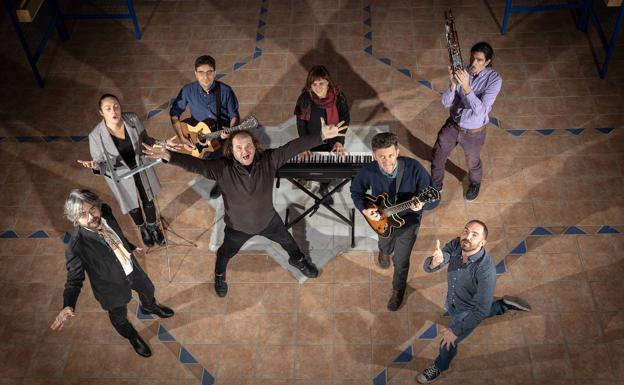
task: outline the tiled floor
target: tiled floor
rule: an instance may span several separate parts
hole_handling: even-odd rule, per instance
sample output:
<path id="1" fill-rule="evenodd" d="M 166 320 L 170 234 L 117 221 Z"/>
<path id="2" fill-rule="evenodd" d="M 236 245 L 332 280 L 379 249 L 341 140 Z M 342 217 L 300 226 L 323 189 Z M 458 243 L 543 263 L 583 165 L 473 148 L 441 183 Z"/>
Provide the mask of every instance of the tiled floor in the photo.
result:
<path id="1" fill-rule="evenodd" d="M 461 345 L 459 356 L 439 384 L 618 384 L 624 382 L 624 284 L 624 178 L 624 56 L 620 44 L 606 80 L 599 80 L 594 55 L 604 56 L 597 39 L 575 30 L 572 12 L 512 16 L 508 35 L 498 34 L 504 2 L 480 1 L 280 1 L 276 0 L 162 1 L 135 1 L 144 39 L 135 41 L 130 21 L 98 21 L 69 23 L 71 39 L 64 43 L 50 42 L 39 64 L 47 87 L 37 88 L 6 15 L 1 20 L 0 207 L 0 384 L 20 385 L 33 384 L 208 384 L 324 384 L 413 384 L 416 373 L 431 362 L 436 349 L 434 322 L 441 321 L 446 274 L 424 274 L 420 265 L 437 239 L 449 240 L 470 217 L 484 219 L 491 228 L 489 249 L 499 265 L 497 294 L 514 293 L 530 299 L 535 311 L 488 320 Z M 505 81 L 492 113 L 498 125 L 490 125 L 483 156 L 486 178 L 478 202 L 466 203 L 462 198 L 464 167 L 462 151 L 456 149 L 449 164 L 442 205 L 425 217 L 412 257 L 408 303 L 397 313 L 386 312 L 391 273 L 375 267 L 375 250 L 344 253 L 327 264 L 319 278 L 301 284 L 265 254 L 246 252 L 232 261 L 229 296 L 219 300 L 212 291 L 214 254 L 207 251 L 214 210 L 187 184 L 194 176 L 162 165 L 157 169 L 163 188 L 157 203 L 180 237 L 194 240 L 198 247 L 175 246 L 170 249 L 171 283 L 164 250 L 152 250 L 142 262 L 157 285 L 157 298 L 177 310 L 176 316 L 161 322 L 132 319 L 155 351 L 152 359 L 141 359 L 113 330 L 87 285 L 80 296 L 76 317 L 58 334 L 48 328 L 61 306 L 65 275 L 62 238 L 69 225 L 62 217 L 62 203 L 71 187 L 91 187 L 112 203 L 107 185 L 74 162 L 88 156 L 88 143 L 82 139 L 98 121 L 96 99 L 105 91 L 120 95 L 125 110 L 139 112 L 153 137 L 171 134 L 166 111 L 160 113 L 182 84 L 193 79 L 193 58 L 208 52 L 216 57 L 219 71 L 239 95 L 242 116 L 254 113 L 265 126 L 279 126 L 289 119 L 309 65 L 326 64 L 351 101 L 351 117 L 359 126 L 387 125 L 401 136 L 403 153 L 415 155 L 428 168 L 431 146 L 447 113 L 440 104 L 438 92 L 444 87 L 447 56 L 443 33 L 443 9 L 452 6 L 464 54 L 476 40 L 490 40 L 496 52 L 495 65 Z M 139 237 L 128 217 L 118 216 L 132 238 Z"/>

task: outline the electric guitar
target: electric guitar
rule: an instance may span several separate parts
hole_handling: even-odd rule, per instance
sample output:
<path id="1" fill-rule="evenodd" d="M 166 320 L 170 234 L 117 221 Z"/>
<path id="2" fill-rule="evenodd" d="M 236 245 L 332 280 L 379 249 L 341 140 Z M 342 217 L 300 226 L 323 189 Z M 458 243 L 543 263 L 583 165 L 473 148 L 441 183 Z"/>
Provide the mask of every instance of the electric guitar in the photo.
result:
<path id="1" fill-rule="evenodd" d="M 191 153 L 194 157 L 203 158 L 208 154 L 213 152 L 219 149 L 221 145 L 219 139 L 222 131 L 228 135 L 237 131 L 253 129 L 257 128 L 259 123 L 254 116 L 250 116 L 238 125 L 233 127 L 224 128 L 215 132 L 217 126 L 215 121 L 211 119 L 207 119 L 201 122 L 198 122 L 191 118 L 181 121 L 180 124 L 183 136 L 190 140 L 195 146 Z"/>
<path id="2" fill-rule="evenodd" d="M 364 215 L 366 220 L 376 233 L 382 237 L 388 237 L 392 233 L 393 229 L 402 227 L 405 221 L 397 215 L 403 211 L 409 209 L 412 204 L 433 202 L 440 199 L 440 192 L 431 186 L 425 189 L 416 197 L 408 201 L 394 205 L 390 205 L 387 193 L 383 193 L 376 197 L 366 194 L 365 209 L 375 208 L 380 216 L 379 220 L 372 219 Z"/>

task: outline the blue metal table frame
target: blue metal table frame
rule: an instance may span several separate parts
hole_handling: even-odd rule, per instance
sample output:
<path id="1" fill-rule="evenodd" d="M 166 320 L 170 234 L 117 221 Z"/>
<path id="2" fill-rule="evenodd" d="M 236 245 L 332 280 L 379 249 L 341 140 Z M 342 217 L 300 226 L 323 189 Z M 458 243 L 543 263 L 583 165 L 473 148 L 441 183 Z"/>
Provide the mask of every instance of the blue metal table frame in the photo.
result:
<path id="1" fill-rule="evenodd" d="M 576 3 L 567 3 L 553 4 L 530 6 L 512 6 L 512 0 L 506 0 L 505 11 L 501 28 L 501 34 L 506 34 L 509 18 L 511 14 L 517 14 L 539 12 L 546 12 L 564 10 L 580 9 L 582 10 L 586 7 L 586 3 L 592 0 L 580 0 Z"/>
<path id="2" fill-rule="evenodd" d="M 44 88 L 44 81 L 37 67 L 37 63 L 41 55 L 55 28 L 59 34 L 61 41 L 67 40 L 69 35 L 63 21 L 65 20 L 88 19 L 94 20 L 95 19 L 131 19 L 133 23 L 135 36 L 138 41 L 142 36 L 135 10 L 134 9 L 132 0 L 126 0 L 128 11 L 127 13 L 108 14 L 62 14 L 55 0 L 46 0 L 50 9 L 52 15 L 52 19 L 46 29 L 34 52 L 31 49 L 25 37 L 16 14 L 16 9 L 12 0 L 4 0 L 5 7 L 30 66 L 36 81 L 40 88 Z"/>

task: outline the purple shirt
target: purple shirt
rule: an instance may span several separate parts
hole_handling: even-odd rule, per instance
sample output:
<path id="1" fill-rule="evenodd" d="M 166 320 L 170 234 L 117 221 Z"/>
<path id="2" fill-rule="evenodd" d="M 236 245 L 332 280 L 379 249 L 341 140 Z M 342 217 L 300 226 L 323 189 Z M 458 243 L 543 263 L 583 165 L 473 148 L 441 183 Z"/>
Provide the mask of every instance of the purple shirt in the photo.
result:
<path id="1" fill-rule="evenodd" d="M 458 85 L 455 92 L 451 92 L 450 87 L 442 94 L 442 103 L 446 108 L 450 108 L 450 117 L 461 127 L 467 129 L 476 129 L 486 125 L 489 121 L 489 114 L 502 85 L 502 79 L 498 73 L 490 67 L 487 67 L 476 76 L 469 73 L 469 79 L 472 90 L 467 96 L 464 92 L 462 87 Z"/>

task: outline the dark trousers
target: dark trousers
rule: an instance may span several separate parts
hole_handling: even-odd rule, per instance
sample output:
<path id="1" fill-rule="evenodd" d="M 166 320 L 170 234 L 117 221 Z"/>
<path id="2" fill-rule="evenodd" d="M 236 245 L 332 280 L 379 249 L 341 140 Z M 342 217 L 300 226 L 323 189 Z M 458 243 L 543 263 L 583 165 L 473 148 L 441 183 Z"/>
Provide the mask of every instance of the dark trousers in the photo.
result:
<path id="1" fill-rule="evenodd" d="M 394 251 L 392 259 L 394 267 L 392 286 L 394 290 L 404 290 L 406 287 L 410 264 L 410 257 L 413 246 L 417 238 L 419 227 L 419 223 L 402 227 L 393 230 L 392 234 L 386 238 L 379 237 L 378 244 L 379 249 L 384 255 L 388 255 Z"/>
<path id="2" fill-rule="evenodd" d="M 156 223 L 156 210 L 153 201 L 149 199 L 139 175 L 138 173 L 133 176 L 135 183 L 143 209 L 145 213 L 145 218 L 148 223 Z M 134 222 L 138 227 L 144 223 L 143 213 L 140 206 L 139 208 L 132 209 L 129 213 Z"/>
<path id="3" fill-rule="evenodd" d="M 458 344 L 474 331 L 475 328 L 466 329 L 455 341 L 455 345 L 448 349 L 440 344 L 439 354 L 435 361 L 435 365 L 440 371 L 444 371 L 448 369 L 451 362 L 457 353 Z M 491 317 L 504 314 L 508 309 L 501 299 L 493 302 L 488 317 Z M 460 313 L 454 314 L 450 309 L 449 311 L 455 322 L 455 317 L 465 317 L 466 313 Z"/>
<path id="4" fill-rule="evenodd" d="M 263 236 L 277 243 L 288 253 L 291 258 L 299 260 L 304 256 L 292 236 L 288 231 L 284 223 L 280 217 L 276 212 L 268 225 L 261 231 L 257 234 L 249 234 L 236 230 L 226 224 L 224 242 L 217 251 L 217 258 L 215 268 L 215 273 L 220 275 L 225 273 L 229 260 L 236 255 L 245 242 L 255 235 Z"/>
<path id="5" fill-rule="evenodd" d="M 437 139 L 433 148 L 433 157 L 431 165 L 432 184 L 436 189 L 441 189 L 443 184 L 445 165 L 448 158 L 453 149 L 459 144 L 464 151 L 466 163 L 469 169 L 469 179 L 470 183 L 478 184 L 481 183 L 483 173 L 480 155 L 481 149 L 485 142 L 486 134 L 485 128 L 482 131 L 473 133 L 469 132 L 461 132 L 457 129 L 457 125 L 453 120 L 449 118 L 442 127 L 438 133 Z"/>
<path id="6" fill-rule="evenodd" d="M 130 283 L 132 290 L 136 291 L 139 295 L 140 302 L 143 308 L 149 310 L 153 309 L 156 303 L 154 296 L 155 289 L 153 284 L 146 274 L 135 266 L 133 271 L 127 278 Z M 137 331 L 129 321 L 127 317 L 127 305 L 124 305 L 108 310 L 109 317 L 114 328 L 120 335 L 128 339 L 134 339 L 137 335 Z"/>

